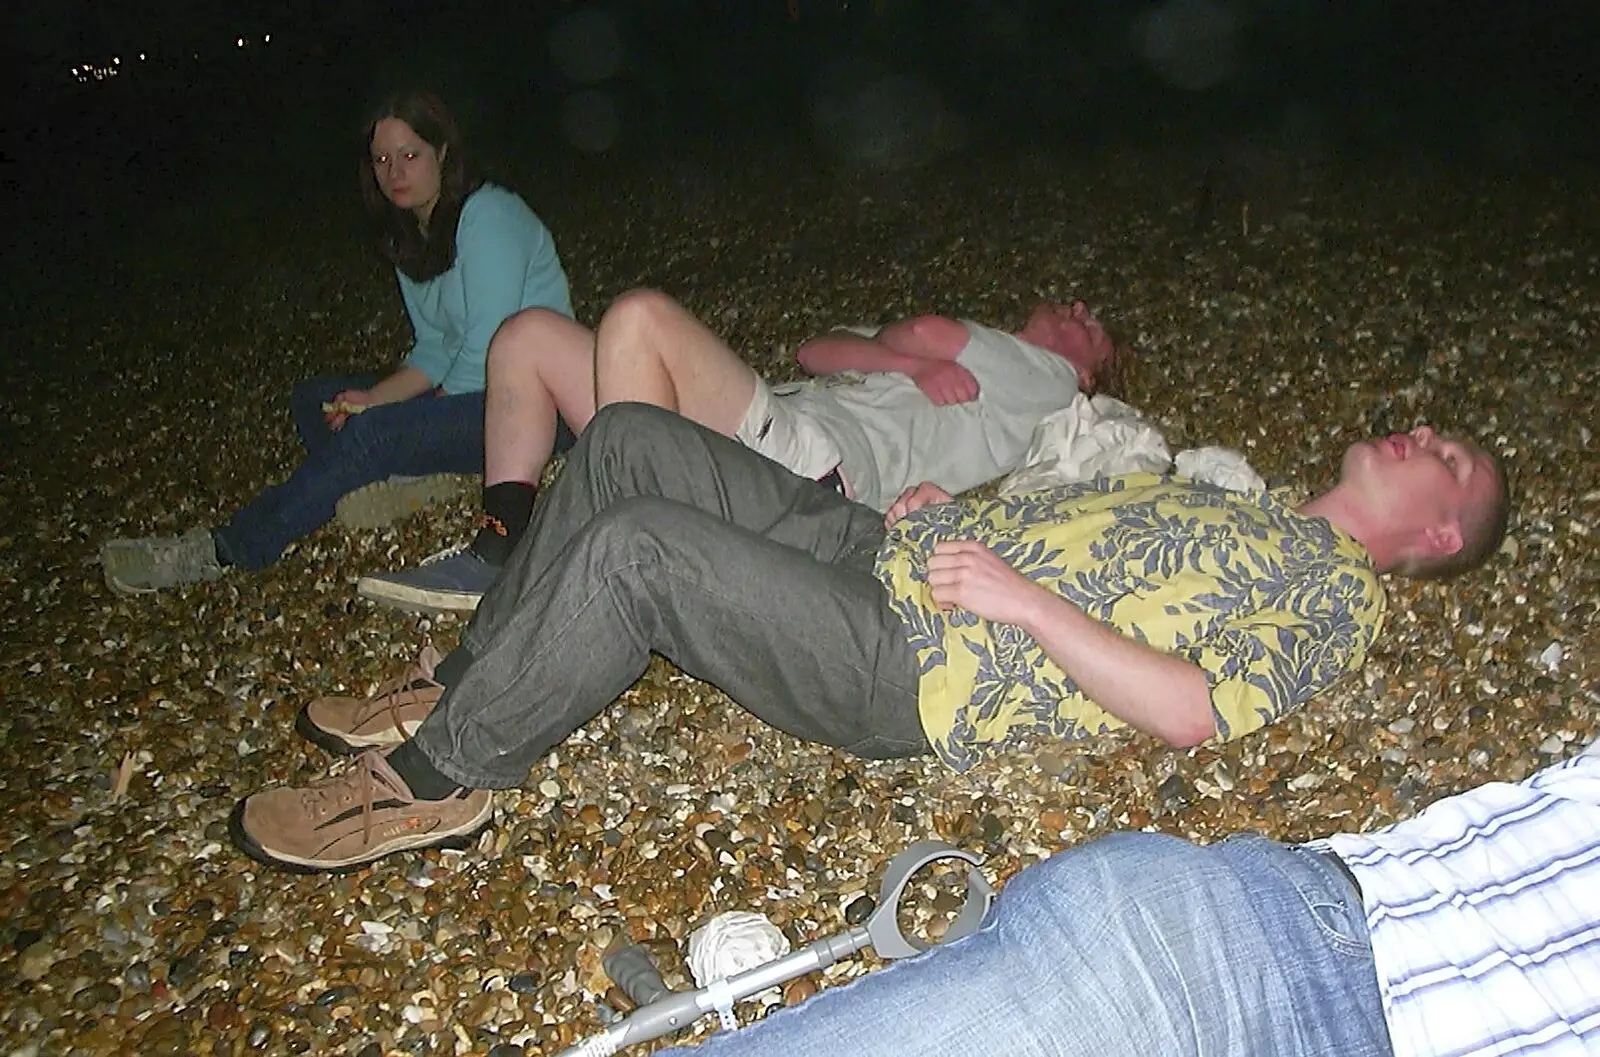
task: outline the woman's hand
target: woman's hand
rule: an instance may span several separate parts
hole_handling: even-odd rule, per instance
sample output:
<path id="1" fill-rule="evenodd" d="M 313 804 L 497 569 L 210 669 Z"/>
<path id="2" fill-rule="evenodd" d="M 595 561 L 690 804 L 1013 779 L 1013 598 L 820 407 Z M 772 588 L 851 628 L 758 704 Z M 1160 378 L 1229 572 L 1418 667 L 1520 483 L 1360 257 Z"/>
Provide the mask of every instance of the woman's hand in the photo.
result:
<path id="1" fill-rule="evenodd" d="M 987 620 L 1026 627 L 1040 611 L 1041 603 L 1055 596 L 1014 569 L 982 543 L 971 540 L 942 540 L 936 544 L 927 564 L 927 579 L 934 602 L 944 611 L 957 606 Z"/>
<path id="2" fill-rule="evenodd" d="M 338 392 L 331 401 L 323 406 L 325 421 L 331 430 L 337 431 L 344 425 L 350 414 L 357 413 L 352 409 L 369 407 L 375 402 L 370 391 L 361 389 L 351 389 Z"/>
<path id="3" fill-rule="evenodd" d="M 905 489 L 890 506 L 885 513 L 885 528 L 889 527 L 903 517 L 927 505 L 953 501 L 953 496 L 935 484 L 926 481 Z"/>

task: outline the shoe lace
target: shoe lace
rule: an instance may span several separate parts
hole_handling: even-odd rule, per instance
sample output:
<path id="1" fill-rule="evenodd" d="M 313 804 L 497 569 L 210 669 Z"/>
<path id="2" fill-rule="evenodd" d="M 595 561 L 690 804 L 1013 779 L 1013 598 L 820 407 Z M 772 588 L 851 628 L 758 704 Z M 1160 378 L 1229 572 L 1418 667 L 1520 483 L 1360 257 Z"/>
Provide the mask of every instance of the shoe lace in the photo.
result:
<path id="1" fill-rule="evenodd" d="M 419 567 L 438 563 L 457 556 L 469 548 L 470 543 L 463 543 L 446 548 L 424 559 L 419 563 Z"/>
<path id="2" fill-rule="evenodd" d="M 401 711 L 406 705 L 420 702 L 423 694 L 415 685 L 420 682 L 430 687 L 443 687 L 432 678 L 420 663 L 413 662 L 396 678 L 381 684 L 368 702 L 369 707 L 360 711 L 356 719 L 357 725 L 362 724 L 375 715 L 386 711 L 396 731 L 403 736 L 407 735 L 402 722 Z"/>
<path id="3" fill-rule="evenodd" d="M 363 844 L 370 844 L 372 831 L 376 787 L 381 787 L 385 794 L 407 801 L 413 799 L 408 790 L 391 782 L 379 765 L 384 758 L 379 750 L 371 750 L 358 756 L 349 770 L 342 774 L 306 788 L 307 804 L 319 815 L 326 812 L 330 800 L 340 805 L 356 800 L 361 804 Z"/>

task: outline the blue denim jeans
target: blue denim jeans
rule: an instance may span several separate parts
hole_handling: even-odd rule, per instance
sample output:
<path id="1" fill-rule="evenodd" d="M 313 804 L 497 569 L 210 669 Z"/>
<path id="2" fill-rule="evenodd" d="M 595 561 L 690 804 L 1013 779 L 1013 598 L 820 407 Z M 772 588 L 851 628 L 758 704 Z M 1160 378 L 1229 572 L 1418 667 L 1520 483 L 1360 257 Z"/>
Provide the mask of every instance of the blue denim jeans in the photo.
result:
<path id="1" fill-rule="evenodd" d="M 484 393 L 444 396 L 425 395 L 373 408 L 348 418 L 341 430 L 328 429 L 320 406 L 342 390 L 369 387 L 379 379 L 375 374 L 313 379 L 299 383 L 291 394 L 291 417 L 307 452 L 304 460 L 286 480 L 262 491 L 213 533 L 221 561 L 248 570 L 261 569 L 275 562 L 289 543 L 317 529 L 333 517 L 337 500 L 349 491 L 392 476 L 446 473 L 482 474 L 484 454 Z"/>
<path id="2" fill-rule="evenodd" d="M 735 1033 L 718 1032 L 699 1048 L 658 1050 L 679 1057 L 842 1057 L 1068 1057 L 1171 1057 L 1194 1054 L 1209 1057 L 1376 1057 L 1391 1054 L 1365 920 L 1358 896 L 1334 865 L 1310 851 L 1247 835 L 1204 847 L 1160 834 L 1122 833 L 1071 849 L 1020 872 L 1006 885 L 983 928 L 966 939 L 878 970 Z"/>

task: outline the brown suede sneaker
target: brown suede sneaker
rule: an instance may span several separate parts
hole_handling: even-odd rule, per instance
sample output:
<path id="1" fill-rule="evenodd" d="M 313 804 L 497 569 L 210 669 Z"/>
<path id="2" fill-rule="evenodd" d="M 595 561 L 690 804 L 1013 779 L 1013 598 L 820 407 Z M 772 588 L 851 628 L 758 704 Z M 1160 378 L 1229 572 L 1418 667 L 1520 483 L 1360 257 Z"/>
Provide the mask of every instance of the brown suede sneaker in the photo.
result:
<path id="1" fill-rule="evenodd" d="M 417 800 L 380 751 L 371 750 L 358 757 L 346 772 L 303 788 L 277 788 L 261 791 L 239 801 L 230 819 L 230 832 L 237 847 L 254 859 L 299 872 L 344 871 L 402 850 L 432 847 L 468 848 L 493 819 L 493 798 L 489 789 L 461 789 L 440 801 Z"/>
<path id="2" fill-rule="evenodd" d="M 353 754 L 372 748 L 389 748 L 400 744 L 414 733 L 442 696 L 444 687 L 433 679 L 433 672 L 441 657 L 433 646 L 426 646 L 400 676 L 383 683 L 370 698 L 336 697 L 319 698 L 303 707 L 296 719 L 296 729 L 302 736 L 328 751 L 340 754 Z"/>

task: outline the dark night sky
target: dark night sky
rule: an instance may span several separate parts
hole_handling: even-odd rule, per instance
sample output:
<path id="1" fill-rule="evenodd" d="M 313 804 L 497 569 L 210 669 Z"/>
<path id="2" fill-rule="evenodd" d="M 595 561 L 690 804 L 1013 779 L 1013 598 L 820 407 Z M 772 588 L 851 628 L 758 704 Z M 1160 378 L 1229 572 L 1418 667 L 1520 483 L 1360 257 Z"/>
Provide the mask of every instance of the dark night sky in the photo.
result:
<path id="1" fill-rule="evenodd" d="M 228 154 L 228 139 L 243 124 L 267 125 L 273 139 L 317 151 L 317 135 L 347 134 L 379 85 L 422 84 L 437 87 L 480 133 L 563 137 L 569 146 L 592 151 L 693 130 L 758 127 L 847 142 L 899 137 L 891 146 L 911 156 L 935 121 L 991 135 L 1082 139 L 1268 134 L 1331 150 L 1424 142 L 1520 166 L 1600 156 L 1595 135 L 1600 4 L 1570 0 L 1512 3 L 1469 0 L 805 0 L 791 22 L 788 0 L 77 0 L 22 0 L 0 12 L 0 62 L 21 85 L 6 94 L 0 178 L 16 187 L 24 169 L 43 172 L 90 149 L 112 157 L 142 152 L 150 139 L 171 166 Z M 121 53 L 127 74 L 104 84 L 73 85 L 68 70 Z M 231 48 L 236 35 L 274 34 L 270 47 Z M 131 57 L 142 48 L 166 67 L 134 69 Z"/>
<path id="2" fill-rule="evenodd" d="M 472 26 L 521 28 L 548 23 L 552 17 L 590 7 L 612 13 L 623 23 L 729 45 L 764 29 L 777 32 L 787 25 L 787 0 L 614 0 L 593 4 L 556 0 L 101 0 L 20 0 L 0 14 L 5 51 L 29 77 L 50 76 L 83 59 L 142 49 L 165 53 L 222 48 L 239 32 L 278 31 L 284 43 L 332 47 L 421 42 L 423 36 L 471 36 Z M 1593 77 L 1600 5 L 1574 0 L 1510 3 L 1475 0 L 1204 0 L 1206 6 L 1226 9 L 1263 43 L 1290 45 L 1295 53 L 1336 63 L 1341 57 L 1360 63 L 1375 55 L 1435 76 L 1535 79 Z M 1096 50 L 1126 50 L 1128 27 L 1144 13 L 1172 4 L 1145 0 L 889 0 L 798 0 L 801 26 L 858 27 L 874 6 L 917 26 L 920 40 L 940 38 L 949 45 L 972 39 L 975 25 L 1004 22 L 1025 28 L 1018 39 L 1089 34 Z M 1078 39 L 1061 40 L 1065 48 L 1083 50 Z M 1270 60 L 1265 50 L 1252 58 Z"/>

